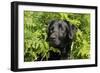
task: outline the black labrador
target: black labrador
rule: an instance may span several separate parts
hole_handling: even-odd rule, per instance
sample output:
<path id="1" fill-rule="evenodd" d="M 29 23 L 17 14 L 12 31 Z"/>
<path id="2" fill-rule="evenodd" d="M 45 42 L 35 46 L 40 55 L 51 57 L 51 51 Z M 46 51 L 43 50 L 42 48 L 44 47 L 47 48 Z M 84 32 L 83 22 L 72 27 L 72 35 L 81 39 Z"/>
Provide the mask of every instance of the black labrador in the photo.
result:
<path id="1" fill-rule="evenodd" d="M 73 25 L 71 25 L 68 21 L 64 20 L 53 20 L 49 23 L 48 28 L 48 34 L 46 35 L 48 35 L 47 39 L 49 43 L 49 45 L 55 48 L 58 48 L 60 50 L 61 54 L 61 55 L 57 53 L 55 53 L 52 51 L 50 51 L 50 55 L 49 60 L 58 60 L 65 59 L 69 59 L 70 55 L 71 46 L 72 44 L 73 38 L 76 32 L 77 28 Z"/>

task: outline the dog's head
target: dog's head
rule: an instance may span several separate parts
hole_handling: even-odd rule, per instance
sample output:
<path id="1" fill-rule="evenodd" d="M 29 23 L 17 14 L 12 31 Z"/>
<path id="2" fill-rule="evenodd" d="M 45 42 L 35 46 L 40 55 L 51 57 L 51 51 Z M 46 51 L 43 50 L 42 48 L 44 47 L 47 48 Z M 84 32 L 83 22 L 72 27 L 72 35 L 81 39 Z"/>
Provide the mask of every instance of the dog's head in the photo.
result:
<path id="1" fill-rule="evenodd" d="M 72 40 L 74 36 L 76 29 L 77 28 L 73 25 L 70 25 L 68 21 L 64 20 L 53 20 L 49 23 L 48 28 L 48 38 L 47 38 L 50 44 L 51 45 L 56 48 L 58 48 L 64 46 L 66 43 L 67 42 L 70 40 Z"/>

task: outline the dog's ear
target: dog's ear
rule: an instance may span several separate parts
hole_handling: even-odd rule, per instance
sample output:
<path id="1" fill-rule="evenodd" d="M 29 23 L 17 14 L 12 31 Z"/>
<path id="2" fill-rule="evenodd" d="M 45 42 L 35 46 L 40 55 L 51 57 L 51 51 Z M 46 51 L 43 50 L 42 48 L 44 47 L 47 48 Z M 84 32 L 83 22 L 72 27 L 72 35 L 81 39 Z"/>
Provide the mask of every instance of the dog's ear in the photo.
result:
<path id="1" fill-rule="evenodd" d="M 48 21 L 48 28 L 50 28 L 56 20 L 55 20 L 51 19 L 53 20 Z"/>
<path id="2" fill-rule="evenodd" d="M 68 31 L 68 37 L 69 39 L 73 39 L 74 36 L 77 30 L 77 28 L 73 25 L 71 25 L 69 21 L 65 20 L 63 21 L 66 22 Z"/>
<path id="3" fill-rule="evenodd" d="M 50 20 L 49 22 L 48 20 L 47 32 L 47 37 L 46 41 L 48 41 L 50 36 L 50 28 L 56 20 Z"/>
<path id="4" fill-rule="evenodd" d="M 69 39 L 73 39 L 74 36 L 77 30 L 77 28 L 73 25 L 69 25 L 69 31 L 68 35 Z"/>

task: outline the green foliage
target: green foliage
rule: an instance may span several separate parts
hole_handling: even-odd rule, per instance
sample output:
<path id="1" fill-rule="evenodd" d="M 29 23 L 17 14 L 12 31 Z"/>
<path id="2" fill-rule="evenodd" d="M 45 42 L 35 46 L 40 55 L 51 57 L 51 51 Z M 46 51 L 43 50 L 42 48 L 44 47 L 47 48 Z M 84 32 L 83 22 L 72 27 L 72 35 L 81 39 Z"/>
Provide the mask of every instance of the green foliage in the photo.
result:
<path id="1" fill-rule="evenodd" d="M 64 20 L 68 20 L 71 24 L 76 26 L 78 29 L 76 34 L 74 38 L 73 44 L 71 49 L 71 58 L 74 59 L 88 59 L 90 56 L 90 16 L 89 14 L 69 13 L 64 13 L 60 12 L 62 13 L 50 12 L 42 12 L 28 11 L 24 11 L 24 60 L 25 62 L 32 61 L 36 61 L 39 57 L 43 57 L 41 58 L 41 62 L 44 58 L 44 60 L 48 60 L 50 54 L 49 51 L 52 50 L 54 52 L 58 52 L 60 55 L 60 51 L 57 49 L 55 49 L 51 47 L 49 47 L 47 40 L 46 42 L 47 35 L 47 31 L 48 23 L 52 20 L 57 19 Z"/>

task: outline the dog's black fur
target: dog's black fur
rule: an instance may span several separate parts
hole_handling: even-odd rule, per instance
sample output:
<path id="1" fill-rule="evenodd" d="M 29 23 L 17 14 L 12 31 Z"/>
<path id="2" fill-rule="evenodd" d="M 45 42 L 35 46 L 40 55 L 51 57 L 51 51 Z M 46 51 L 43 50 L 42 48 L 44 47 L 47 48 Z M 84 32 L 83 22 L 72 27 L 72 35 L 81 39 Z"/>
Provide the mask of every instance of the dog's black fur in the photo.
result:
<path id="1" fill-rule="evenodd" d="M 48 35 L 47 39 L 49 43 L 49 45 L 55 48 L 58 48 L 60 50 L 61 54 L 61 56 L 59 53 L 55 53 L 52 51 L 50 51 L 50 55 L 49 60 L 55 60 L 68 59 L 70 54 L 71 47 L 73 38 L 76 31 L 77 30 L 75 26 L 70 24 L 68 21 L 64 20 L 52 20 L 48 25 L 48 34 L 46 35 Z"/>

